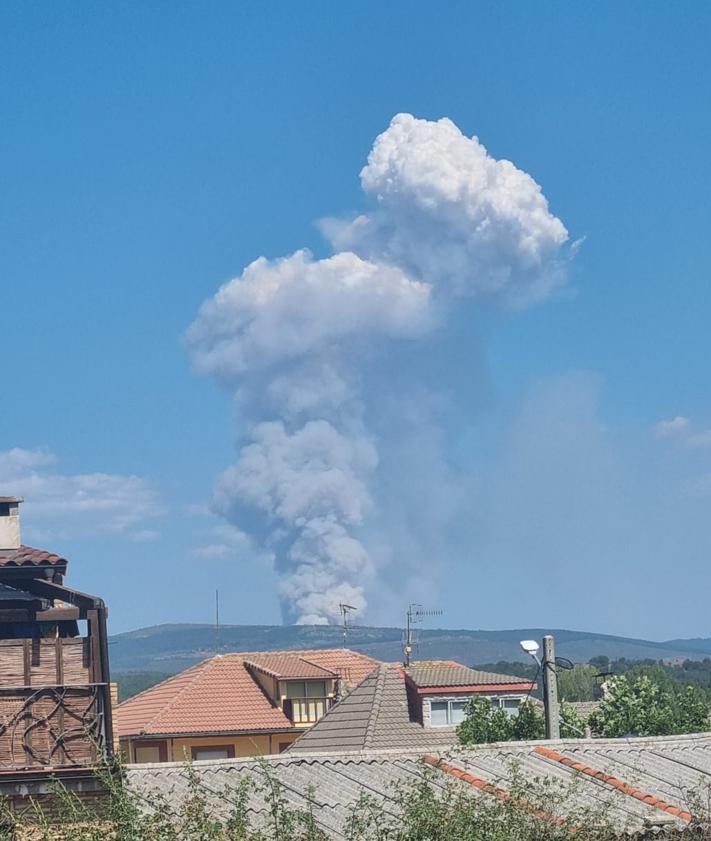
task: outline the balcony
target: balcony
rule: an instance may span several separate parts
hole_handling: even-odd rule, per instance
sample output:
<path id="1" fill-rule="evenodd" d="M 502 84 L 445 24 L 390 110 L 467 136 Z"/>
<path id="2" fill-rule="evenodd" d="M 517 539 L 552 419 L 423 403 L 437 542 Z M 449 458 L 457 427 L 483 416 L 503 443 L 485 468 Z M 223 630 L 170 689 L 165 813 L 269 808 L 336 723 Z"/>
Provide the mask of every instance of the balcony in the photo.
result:
<path id="1" fill-rule="evenodd" d="M 21 770 L 84 767 L 92 765 L 106 746 L 105 718 L 103 708 L 103 684 L 83 685 L 48 685 L 37 687 L 16 687 L 0 686 L 0 773 Z"/>
<path id="2" fill-rule="evenodd" d="M 332 699 L 327 697 L 310 697 L 308 698 L 288 698 L 284 700 L 283 709 L 285 714 L 295 726 L 306 726 L 314 724 L 322 718 L 328 710 L 332 704 Z"/>

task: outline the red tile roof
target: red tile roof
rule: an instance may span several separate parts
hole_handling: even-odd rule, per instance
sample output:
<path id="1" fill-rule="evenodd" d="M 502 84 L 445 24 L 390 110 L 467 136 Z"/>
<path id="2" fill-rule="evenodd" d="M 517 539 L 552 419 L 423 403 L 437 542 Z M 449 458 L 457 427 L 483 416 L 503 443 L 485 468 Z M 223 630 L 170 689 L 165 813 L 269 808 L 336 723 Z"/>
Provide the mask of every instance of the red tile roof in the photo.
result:
<path id="1" fill-rule="evenodd" d="M 354 687 L 379 665 L 375 660 L 347 649 L 322 650 L 239 653 L 215 656 L 127 700 L 117 708 L 115 725 L 118 735 L 123 738 L 144 735 L 214 734 L 242 732 L 292 730 L 293 725 L 283 712 L 269 700 L 250 673 L 247 662 L 274 662 L 282 669 L 286 669 L 286 658 L 294 661 L 294 672 L 299 661 L 307 661 L 311 668 L 317 668 L 329 675 L 340 674 L 346 683 Z"/>
<path id="2" fill-rule="evenodd" d="M 283 653 L 255 655 L 244 662 L 248 665 L 279 679 L 285 678 L 297 679 L 322 678 L 326 679 L 337 677 L 337 674 L 298 656 Z"/>
<path id="3" fill-rule="evenodd" d="M 0 567 L 18 567 L 45 566 L 62 567 L 66 568 L 68 562 L 65 558 L 45 550 L 37 549 L 23 545 L 16 549 L 0 549 Z"/>

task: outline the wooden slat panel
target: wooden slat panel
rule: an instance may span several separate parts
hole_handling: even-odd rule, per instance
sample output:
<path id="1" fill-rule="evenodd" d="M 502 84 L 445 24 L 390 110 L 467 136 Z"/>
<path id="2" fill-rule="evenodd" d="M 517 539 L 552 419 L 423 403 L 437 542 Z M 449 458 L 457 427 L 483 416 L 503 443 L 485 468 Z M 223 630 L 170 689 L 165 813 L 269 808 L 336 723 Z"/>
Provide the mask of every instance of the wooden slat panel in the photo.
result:
<path id="1" fill-rule="evenodd" d="M 22 640 L 16 641 L 3 641 L 0 645 L 0 685 L 15 686 L 21 686 L 25 685 L 25 671 L 24 644 Z"/>
<path id="2" fill-rule="evenodd" d="M 56 685 L 57 682 L 56 677 L 57 672 L 56 659 L 56 648 L 55 641 L 51 639 L 34 641 L 33 652 L 36 646 L 37 656 L 33 658 L 33 664 L 31 670 L 31 683 L 33 687 L 50 686 Z"/>
<path id="3" fill-rule="evenodd" d="M 23 647 L 23 685 L 27 686 L 31 685 L 31 655 L 30 640 L 26 639 L 22 641 Z"/>
<path id="4" fill-rule="evenodd" d="M 64 682 L 68 685 L 83 685 L 91 682 L 89 663 L 85 661 L 84 655 L 86 644 L 86 640 L 80 638 L 62 639 L 63 660 Z"/>

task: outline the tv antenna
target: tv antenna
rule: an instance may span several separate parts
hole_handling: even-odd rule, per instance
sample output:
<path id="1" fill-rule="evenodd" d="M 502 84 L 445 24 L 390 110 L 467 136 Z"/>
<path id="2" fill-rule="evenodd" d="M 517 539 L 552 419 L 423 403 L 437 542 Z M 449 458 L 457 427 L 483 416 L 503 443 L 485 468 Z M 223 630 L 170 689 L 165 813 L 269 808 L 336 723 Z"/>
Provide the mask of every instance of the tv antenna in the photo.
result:
<path id="1" fill-rule="evenodd" d="M 220 630 L 219 607 L 219 591 L 217 588 L 215 591 L 215 653 L 219 655 L 220 641 Z"/>
<path id="2" fill-rule="evenodd" d="M 348 632 L 351 626 L 350 614 L 356 611 L 358 607 L 343 603 L 339 603 L 339 608 L 341 613 L 342 619 L 343 636 L 344 646 L 346 645 L 347 641 Z"/>
<path id="3" fill-rule="evenodd" d="M 410 665 L 413 646 L 415 642 L 413 628 L 414 624 L 422 622 L 425 617 L 442 615 L 443 611 L 440 609 L 426 609 L 420 604 L 411 603 L 408 608 L 404 649 L 404 664 L 406 668 Z"/>

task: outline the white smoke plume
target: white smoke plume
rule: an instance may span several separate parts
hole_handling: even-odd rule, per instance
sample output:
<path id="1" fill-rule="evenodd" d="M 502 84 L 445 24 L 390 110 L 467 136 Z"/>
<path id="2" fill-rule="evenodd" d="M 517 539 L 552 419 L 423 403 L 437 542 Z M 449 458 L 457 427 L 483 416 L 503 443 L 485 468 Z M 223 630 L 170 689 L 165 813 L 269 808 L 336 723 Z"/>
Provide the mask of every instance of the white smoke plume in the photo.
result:
<path id="1" fill-rule="evenodd" d="M 564 263 L 560 258 L 560 249 L 569 236 L 562 222 L 551 214 L 539 184 L 509 161 L 493 159 L 476 137 L 466 138 L 448 118 L 432 122 L 401 113 L 395 117 L 387 131 L 377 138 L 360 178 L 364 192 L 376 202 L 374 211 L 345 223 L 327 219 L 322 227 L 336 249 L 351 249 L 362 256 L 400 266 L 403 270 L 434 285 L 444 295 L 494 297 L 517 308 L 543 298 L 564 280 Z"/>
<path id="2" fill-rule="evenodd" d="M 377 510 L 378 446 L 387 448 L 387 440 L 375 441 L 366 421 L 378 409 L 373 404 L 374 385 L 394 348 L 414 345 L 446 324 L 447 311 L 459 300 L 482 299 L 517 308 L 544 297 L 564 280 L 566 228 L 551 212 L 536 181 L 507 161 L 493 160 L 476 138 L 466 138 L 450 120 L 430 122 L 401 113 L 376 140 L 361 178 L 364 192 L 375 204 L 373 211 L 349 221 L 326 220 L 322 226 L 337 253 L 317 261 L 305 250 L 277 260 L 258 259 L 206 301 L 186 337 L 197 373 L 218 378 L 236 395 L 241 427 L 239 458 L 217 481 L 212 508 L 273 551 L 284 620 L 316 624 L 337 620 L 341 600 L 365 611 L 368 589 L 379 577 L 366 543 L 369 516 Z"/>

